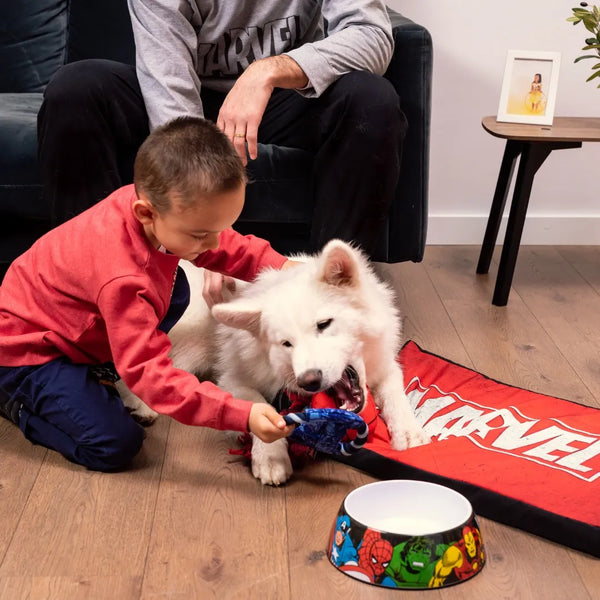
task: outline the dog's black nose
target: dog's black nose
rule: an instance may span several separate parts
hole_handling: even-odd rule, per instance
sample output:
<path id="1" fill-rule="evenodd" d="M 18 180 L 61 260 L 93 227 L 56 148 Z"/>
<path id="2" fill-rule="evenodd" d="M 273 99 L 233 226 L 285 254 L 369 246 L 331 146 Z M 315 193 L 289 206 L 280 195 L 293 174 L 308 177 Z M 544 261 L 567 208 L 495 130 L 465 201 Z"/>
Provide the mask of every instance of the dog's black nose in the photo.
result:
<path id="1" fill-rule="evenodd" d="M 315 392 L 319 390 L 321 386 L 322 380 L 322 371 L 317 369 L 310 369 L 301 374 L 297 379 L 297 383 L 299 387 L 308 392 Z"/>

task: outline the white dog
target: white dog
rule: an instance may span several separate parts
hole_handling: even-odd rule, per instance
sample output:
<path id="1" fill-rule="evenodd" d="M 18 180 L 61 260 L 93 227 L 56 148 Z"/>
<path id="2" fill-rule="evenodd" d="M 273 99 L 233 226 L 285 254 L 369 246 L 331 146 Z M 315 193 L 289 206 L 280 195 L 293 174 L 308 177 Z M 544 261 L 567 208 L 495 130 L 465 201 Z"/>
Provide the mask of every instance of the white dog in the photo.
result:
<path id="1" fill-rule="evenodd" d="M 295 257 L 305 263 L 283 271 L 265 270 L 252 285 L 239 285 L 233 300 L 213 306 L 212 317 L 201 296 L 201 269 L 182 264 L 190 281 L 192 297 L 189 308 L 170 334 L 173 344 L 172 356 L 175 366 L 205 376 L 214 373 L 218 385 L 236 397 L 259 402 L 273 399 L 281 388 L 301 394 L 311 394 L 333 388 L 341 408 L 358 412 L 362 409 L 368 385 L 391 434 L 392 447 L 399 450 L 426 443 L 428 438 L 416 420 L 405 394 L 402 370 L 396 359 L 400 346 L 401 323 L 391 289 L 377 278 L 363 254 L 344 242 L 335 240 L 328 243 L 319 255 Z M 265 484 L 280 485 L 291 476 L 292 470 L 285 438 L 267 445 L 253 435 L 252 454 L 252 473 Z M 125 404 L 131 408 L 136 416 L 150 421 L 157 415 L 126 390 L 121 389 Z"/>

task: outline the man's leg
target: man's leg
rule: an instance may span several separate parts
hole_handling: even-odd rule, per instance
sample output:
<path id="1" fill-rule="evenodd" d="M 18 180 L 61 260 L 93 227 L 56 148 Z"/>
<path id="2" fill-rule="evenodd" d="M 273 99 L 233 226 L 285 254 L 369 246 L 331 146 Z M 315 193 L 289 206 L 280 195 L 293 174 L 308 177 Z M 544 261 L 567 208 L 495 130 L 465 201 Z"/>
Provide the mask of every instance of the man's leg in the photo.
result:
<path id="1" fill-rule="evenodd" d="M 57 451 L 71 461 L 93 470 L 110 471 L 127 467 L 140 449 L 144 438 L 144 431 L 128 413 L 115 389 L 100 383 L 90 371 L 89 366 L 73 364 L 65 359 L 58 359 L 41 366 L 12 368 L 0 367 L 0 404 L 3 409 L 0 414 L 14 421 L 30 441 Z"/>
<path id="2" fill-rule="evenodd" d="M 93 205 L 121 186 L 133 182 L 133 164 L 137 150 L 149 133 L 147 115 L 134 67 L 113 61 L 91 59 L 68 64 L 60 69 L 47 86 L 38 118 L 39 157 L 46 201 L 51 205 L 53 225 L 58 225 Z"/>
<path id="3" fill-rule="evenodd" d="M 400 101 L 392 85 L 382 77 L 364 72 L 353 72 L 340 78 L 318 99 L 305 99 L 293 90 L 276 90 L 268 106 L 259 130 L 259 141 L 310 150 L 316 153 L 312 178 L 314 209 L 311 242 L 312 250 L 319 250 L 329 239 L 336 238 L 357 242 L 370 256 L 375 252 L 396 191 L 400 169 L 401 151 L 407 125 L 405 117 L 400 108 Z"/>

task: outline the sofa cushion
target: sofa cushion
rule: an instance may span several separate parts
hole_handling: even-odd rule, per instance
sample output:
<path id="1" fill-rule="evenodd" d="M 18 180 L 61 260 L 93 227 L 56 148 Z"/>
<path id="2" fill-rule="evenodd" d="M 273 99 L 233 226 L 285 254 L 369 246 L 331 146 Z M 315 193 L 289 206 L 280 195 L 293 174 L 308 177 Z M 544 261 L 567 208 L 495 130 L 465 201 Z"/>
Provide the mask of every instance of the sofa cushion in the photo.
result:
<path id="1" fill-rule="evenodd" d="M 65 62 L 65 50 L 67 30 L 67 0 L 7 0 L 0 3 L 0 92 L 41 92 L 57 69 Z"/>
<path id="2" fill-rule="evenodd" d="M 4 149 L 0 154 L 0 214 L 42 219 L 50 214 L 48 208 L 43 206 L 41 199 L 41 188 L 39 168 L 37 160 L 37 114 L 42 102 L 42 93 L 22 93 L 18 94 L 0 94 L 0 148 Z"/>

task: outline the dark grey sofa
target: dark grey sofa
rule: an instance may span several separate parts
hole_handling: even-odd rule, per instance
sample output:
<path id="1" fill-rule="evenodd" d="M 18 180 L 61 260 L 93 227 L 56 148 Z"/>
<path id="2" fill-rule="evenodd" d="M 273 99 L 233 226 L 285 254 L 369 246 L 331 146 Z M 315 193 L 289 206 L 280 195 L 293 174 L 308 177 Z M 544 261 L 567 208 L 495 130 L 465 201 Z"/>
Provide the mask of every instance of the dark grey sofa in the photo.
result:
<path id="1" fill-rule="evenodd" d="M 0 3 L 0 271 L 49 228 L 50 208 L 44 204 L 37 157 L 36 119 L 46 83 L 62 64 L 88 58 L 106 58 L 133 64 L 135 59 L 134 44 L 125 0 L 8 0 Z M 395 52 L 386 76 L 392 81 L 400 97 L 409 125 L 397 195 L 389 216 L 389 228 L 374 259 L 384 262 L 417 261 L 422 259 L 426 237 L 432 46 L 427 30 L 404 17 L 393 13 Z M 248 185 L 246 205 L 239 222 L 239 229 L 266 237 L 281 252 L 302 251 L 306 242 L 311 218 L 308 188 L 308 179 L 312 158 L 306 151 L 263 144 L 251 170 L 252 184 Z"/>

